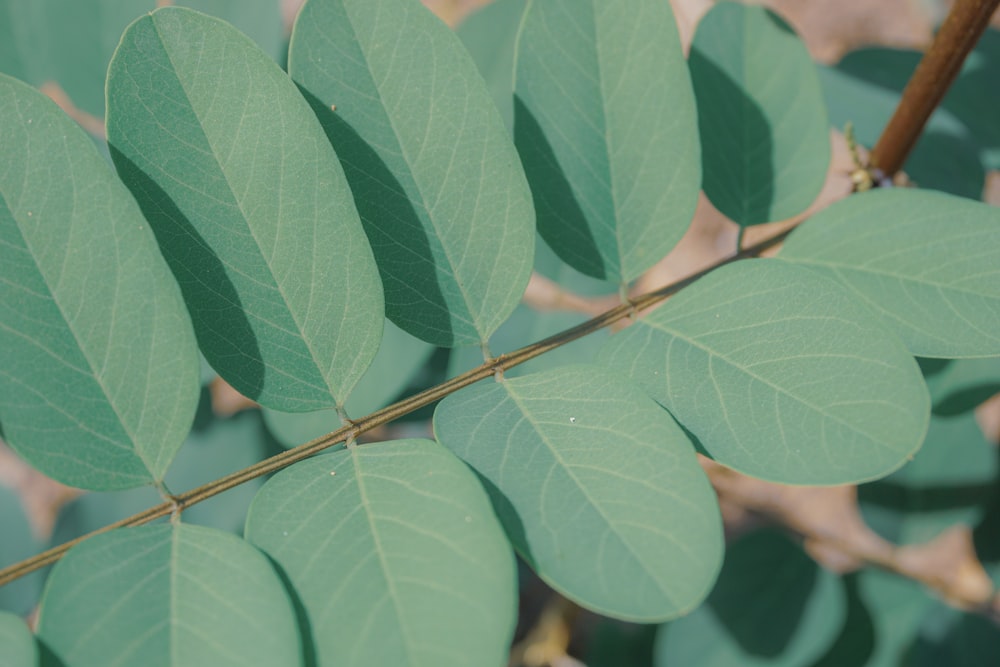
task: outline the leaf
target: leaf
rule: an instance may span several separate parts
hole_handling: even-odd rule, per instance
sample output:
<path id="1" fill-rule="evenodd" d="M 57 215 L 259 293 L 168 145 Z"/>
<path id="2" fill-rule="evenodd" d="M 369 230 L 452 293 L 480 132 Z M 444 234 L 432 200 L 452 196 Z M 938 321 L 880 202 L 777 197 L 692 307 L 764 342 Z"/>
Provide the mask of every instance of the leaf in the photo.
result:
<path id="1" fill-rule="evenodd" d="M 762 530 L 744 537 L 728 549 L 719 579 L 705 603 L 689 615 L 662 627 L 657 637 L 655 665 L 661 667 L 672 665 L 696 665 L 703 667 L 741 666 L 794 667 L 810 664 L 832 645 L 846 616 L 846 597 L 838 577 L 822 568 L 784 535 L 773 530 Z"/>
<path id="2" fill-rule="evenodd" d="M 349 417 L 357 418 L 385 407 L 405 389 L 416 374 L 427 362 L 433 350 L 432 346 L 411 336 L 394 325 L 389 320 L 385 320 L 381 345 L 371 365 L 352 392 L 345 406 L 345 411 Z M 307 413 L 288 413 L 264 408 L 262 412 L 265 423 L 280 443 L 287 447 L 295 447 L 337 429 L 341 426 L 340 417 L 334 409 Z"/>
<path id="3" fill-rule="evenodd" d="M 913 354 L 928 357 L 968 357 L 1000 355 L 1000 210 L 988 205 L 930 191 L 898 189 L 875 191 L 840 201 L 811 218 L 788 238 L 781 252 L 781 257 L 834 277 L 885 319 L 886 324 L 902 337 Z"/>
<path id="4" fill-rule="evenodd" d="M 626 372 L 700 441 L 700 445 L 718 462 L 752 476 L 781 483 L 819 485 L 852 483 L 883 476 L 902 465 L 921 445 L 929 417 L 929 399 L 917 365 L 896 336 L 834 281 L 792 264 L 773 259 L 734 263 L 716 270 L 610 340 L 600 355 L 601 362 Z"/>
<path id="5" fill-rule="evenodd" d="M 461 21 L 455 32 L 469 52 L 483 78 L 508 130 L 513 132 L 513 95 L 514 67 L 516 52 L 516 38 L 527 0 L 495 0 L 475 10 Z"/>
<path id="6" fill-rule="evenodd" d="M 984 358 L 951 360 L 943 359 L 918 359 L 924 374 L 931 396 L 934 414 L 942 416 L 953 416 L 962 414 L 973 409 L 1000 391 L 1000 358 Z"/>
<path id="7" fill-rule="evenodd" d="M 185 442 L 165 479 L 166 486 L 174 493 L 190 490 L 261 461 L 267 453 L 267 435 L 258 413 L 247 411 L 226 419 L 215 418 L 202 428 L 196 426 Z M 152 489 L 148 487 L 111 493 L 87 493 L 60 507 L 49 546 L 55 546 L 96 530 L 160 503 L 163 499 Z M 184 509 L 183 516 L 186 523 L 202 525 L 238 534 L 242 531 L 250 501 L 263 483 L 261 477 L 244 483 L 221 494 Z"/>
<path id="8" fill-rule="evenodd" d="M 12 613 L 0 611 L 0 654 L 0 663 L 5 667 L 34 667 L 38 664 L 38 649 L 33 635 L 23 620 Z"/>
<path id="9" fill-rule="evenodd" d="M 68 485 L 105 490 L 128 488 L 160 480 L 190 427 L 198 395 L 198 360 L 190 322 L 179 293 L 134 200 L 109 169 L 85 134 L 48 99 L 27 85 L 0 74 L 0 147 L 5 158 L 0 165 L 0 414 L 5 440 L 35 468 Z"/>
<path id="10" fill-rule="evenodd" d="M 893 543 L 902 545 L 928 542 L 945 529 L 961 523 L 973 528 L 982 517 L 993 494 L 998 466 L 996 453 L 984 436 L 971 412 L 955 418 L 932 417 L 925 441 L 913 460 L 888 477 L 859 487 L 858 491 L 865 522 L 874 530 Z"/>
<path id="11" fill-rule="evenodd" d="M 203 527 L 180 524 L 121 529 L 90 538 L 67 553 L 54 569 L 47 584 L 38 623 L 38 636 L 58 661 L 75 667 L 138 664 L 154 667 L 170 665 L 264 665 L 301 665 L 299 632 L 290 600 L 276 572 L 262 554 L 231 534 Z"/>
<path id="12" fill-rule="evenodd" d="M 529 277 L 534 243 L 533 213 L 527 183 L 501 119 L 473 62 L 455 35 L 425 8 L 409 0 L 309 0 L 300 12 L 290 44 L 289 71 L 304 90 L 343 164 L 385 284 L 387 316 L 399 327 L 428 342 L 448 346 L 484 343 L 516 306 Z"/>
<path id="13" fill-rule="evenodd" d="M 494 507 L 514 547 L 547 584 L 577 603 L 607 616 L 636 621 L 665 620 L 688 612 L 705 597 L 717 573 L 723 548 L 718 503 L 686 437 L 673 421 L 633 385 L 597 366 L 577 365 L 503 381 L 476 385 L 443 399 L 434 415 L 435 436 L 476 470 L 491 493 Z"/>
<path id="14" fill-rule="evenodd" d="M 532 188 L 541 236 L 569 264 L 585 274 L 622 284 L 632 281 L 670 251 L 685 232 L 695 211 L 700 183 L 700 153 L 696 133 L 696 113 L 690 81 L 670 5 L 659 0 L 634 0 L 625 12 L 616 4 L 593 0 L 550 0 L 529 3 L 519 36 L 514 103 L 515 141 Z"/>
<path id="15" fill-rule="evenodd" d="M 255 499 L 247 521 L 246 538 L 266 551 L 280 566 L 300 596 L 310 623 L 318 666 L 408 665 L 437 667 L 505 664 L 515 618 L 515 571 L 511 553 L 484 494 L 469 469 L 434 442 L 416 439 L 356 446 L 296 464 L 268 481 Z"/>
<path id="16" fill-rule="evenodd" d="M 32 556 L 41 550 L 39 542 L 33 534 L 19 497 L 5 486 L 0 485 L 0 534 L 3 538 L 0 542 L 0 567 L 6 567 Z M 19 614 L 28 614 L 35 606 L 40 596 L 42 580 L 40 573 L 36 572 L 0 587 L 0 610 L 6 610 Z M 0 646 L 5 645 L 0 640 Z"/>
<path id="17" fill-rule="evenodd" d="M 108 136 L 117 169 L 142 206 L 184 294 L 203 353 L 219 374 L 240 392 L 266 406 L 293 412 L 341 405 L 376 353 L 382 328 L 383 304 L 377 271 L 341 169 L 317 122 L 290 79 L 244 35 L 225 23 L 190 10 L 167 7 L 131 24 L 110 67 L 108 81 Z"/>
<path id="18" fill-rule="evenodd" d="M 714 206 L 742 227 L 784 219 L 799 214 L 810 205 L 822 189 L 830 159 L 830 144 L 825 107 L 817 72 L 805 46 L 783 20 L 765 8 L 720 1 L 699 22 L 688 57 L 698 109 L 698 122 L 703 154 L 703 190 Z"/>

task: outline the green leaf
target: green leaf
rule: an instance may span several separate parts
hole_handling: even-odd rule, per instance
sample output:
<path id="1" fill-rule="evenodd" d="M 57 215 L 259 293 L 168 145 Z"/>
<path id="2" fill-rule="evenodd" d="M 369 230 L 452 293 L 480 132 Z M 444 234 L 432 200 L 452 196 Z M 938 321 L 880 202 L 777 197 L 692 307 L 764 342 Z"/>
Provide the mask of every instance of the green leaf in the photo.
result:
<path id="1" fill-rule="evenodd" d="M 55 567 L 47 584 L 38 623 L 38 636 L 59 661 L 75 667 L 139 664 L 151 667 L 203 665 L 266 666 L 301 664 L 299 631 L 287 592 L 265 556 L 234 535 L 203 527 L 180 524 L 121 529 L 93 537 L 73 548 Z"/>
<path id="2" fill-rule="evenodd" d="M 350 417 L 357 418 L 385 407 L 403 391 L 416 374 L 427 362 L 434 348 L 428 344 L 404 332 L 386 319 L 380 347 L 371 365 L 352 392 L 345 406 L 345 411 Z M 264 408 L 263 412 L 264 420 L 272 434 L 286 447 L 295 447 L 339 428 L 342 423 L 335 409 L 304 413 L 288 413 Z"/>
<path id="3" fill-rule="evenodd" d="M 24 2 L 20 0 L 0 0 L 0 57 L 0 72 L 30 83 L 35 84 L 42 82 L 42 75 L 38 72 L 45 60 L 38 43 L 38 37 L 45 34 L 45 26 L 40 14 L 41 2 Z"/>
<path id="4" fill-rule="evenodd" d="M 31 632 L 23 620 L 19 617 L 8 612 L 0 611 L 0 664 L 4 667 L 36 667 L 38 663 L 38 648 Z"/>
<path id="5" fill-rule="evenodd" d="M 704 598 L 715 578 L 722 555 L 722 533 L 717 501 L 686 436 L 672 419 L 629 382 L 599 367 L 579 365 L 517 378 L 479 384 L 445 398 L 434 413 L 434 435 L 477 471 L 492 494 L 494 507 L 517 551 L 548 584 L 570 599 L 604 615 L 635 621 L 665 620 L 688 612 Z"/>
<path id="6" fill-rule="evenodd" d="M 913 354 L 928 357 L 968 357 L 1000 355 L 1000 209 L 961 198 L 923 190 L 879 190 L 842 200 L 812 217 L 789 237 L 781 252 L 781 257 L 834 277 L 885 319 L 886 324 L 901 336 Z"/>
<path id="7" fill-rule="evenodd" d="M 772 259 L 734 263 L 714 271 L 623 332 L 613 336 L 599 357 L 604 363 L 629 373 L 640 385 L 700 440 L 700 445 L 718 462 L 755 477 L 783 483 L 820 485 L 853 483 L 883 476 L 901 466 L 921 445 L 929 417 L 929 398 L 918 367 L 897 337 L 835 281 L 790 263 Z"/>
<path id="8" fill-rule="evenodd" d="M 376 353 L 384 317 L 378 274 L 341 168 L 312 113 L 291 80 L 246 37 L 226 23 L 183 8 L 163 8 L 131 24 L 111 64 L 108 79 L 108 135 L 115 164 L 146 213 L 185 296 L 202 351 L 219 374 L 242 393 L 266 406 L 291 411 L 305 411 L 341 405 Z"/>
<path id="9" fill-rule="evenodd" d="M 783 20 L 765 8 L 720 1 L 701 19 L 692 43 L 689 62 L 698 109 L 698 122 L 703 154 L 703 190 L 714 206 L 742 227 L 786 218 L 799 214 L 813 202 L 824 183 L 830 159 L 830 143 L 825 106 L 816 69 L 805 46 Z"/>
<path id="10" fill-rule="evenodd" d="M 942 359 L 919 359 L 931 396 L 934 414 L 945 416 L 955 416 L 972 410 L 995 394 L 1000 393 L 1000 357 L 952 360 Z"/>
<path id="11" fill-rule="evenodd" d="M 973 414 L 952 418 L 933 417 L 923 445 L 912 461 L 888 477 L 859 487 L 858 493 L 866 523 L 883 537 L 897 544 L 913 544 L 927 542 L 946 529 L 962 524 L 972 527 L 978 523 L 994 493 L 998 464 L 995 450 L 986 439 Z"/>
<path id="12" fill-rule="evenodd" d="M 1000 630 L 995 621 L 986 614 L 971 612 L 965 613 L 943 602 L 939 601 L 921 627 L 919 636 L 908 654 L 908 665 L 915 667 L 939 667 L 943 665 L 950 667 L 992 667 L 997 661 L 997 648 L 1000 644 Z"/>
<path id="13" fill-rule="evenodd" d="M 626 11 L 615 4 L 597 0 L 548 0 L 529 3 L 519 36 L 515 91 L 515 141 L 532 188 L 541 236 L 566 262 L 583 273 L 621 284 L 630 282 L 668 253 L 684 234 L 693 216 L 700 186 L 700 154 L 696 131 L 696 112 L 691 86 L 670 4 L 659 0 L 633 0 Z"/>
<path id="14" fill-rule="evenodd" d="M 299 463 L 277 474 L 264 486 L 252 505 L 246 528 L 247 538 L 267 552 L 279 564 L 299 594 L 309 620 L 318 667 L 337 666 L 403 665 L 436 667 L 505 664 L 516 612 L 514 560 L 483 490 L 467 467 L 434 442 L 415 439 L 357 446 Z"/>
<path id="15" fill-rule="evenodd" d="M 246 411 L 227 419 L 215 418 L 202 428 L 196 427 L 185 441 L 165 479 L 166 486 L 174 493 L 190 490 L 261 461 L 265 456 L 267 434 L 257 413 Z M 137 513 L 162 502 L 162 498 L 151 487 L 108 493 L 87 493 L 60 507 L 49 546 L 61 544 Z M 247 510 L 254 495 L 264 482 L 260 477 L 185 509 L 183 515 L 185 522 L 216 528 L 234 533 L 241 533 Z"/>
<path id="16" fill-rule="evenodd" d="M 6 567 L 32 556 L 41 550 L 39 542 L 34 536 L 19 497 L 5 486 L 0 485 L 0 561 L 0 567 Z M 20 614 L 28 614 L 37 603 L 41 590 L 41 574 L 36 572 L 0 587 L 0 610 L 7 610 Z"/>
<path id="17" fill-rule="evenodd" d="M 198 362 L 191 324 L 177 288 L 134 201 L 83 132 L 48 99 L 27 85 L 0 74 L 0 151 L 6 157 L 0 165 L 0 416 L 6 441 L 37 469 L 64 483 L 85 488 L 124 489 L 160 480 L 190 427 L 198 395 Z"/>
<path id="18" fill-rule="evenodd" d="M 513 92 L 516 39 L 527 0 L 496 0 L 479 8 L 463 19 L 454 31 L 467 49 L 482 76 L 508 130 L 513 132 Z"/>
<path id="19" fill-rule="evenodd" d="M 719 579 L 705 603 L 689 615 L 662 627 L 657 638 L 655 666 L 662 667 L 677 665 L 696 665 L 700 667 L 754 667 L 797 667 L 810 664 L 832 645 L 846 616 L 846 596 L 839 580 L 834 574 L 822 568 L 784 535 L 772 530 L 763 530 L 744 537 L 728 549 Z"/>
<path id="20" fill-rule="evenodd" d="M 299 15 L 290 45 L 290 73 L 305 91 L 341 159 L 386 286 L 386 315 L 404 330 L 428 342 L 448 346 L 485 342 L 516 306 L 529 277 L 534 243 L 533 211 L 524 174 L 498 112 L 473 62 L 455 35 L 419 3 L 406 0 L 308 0 Z"/>

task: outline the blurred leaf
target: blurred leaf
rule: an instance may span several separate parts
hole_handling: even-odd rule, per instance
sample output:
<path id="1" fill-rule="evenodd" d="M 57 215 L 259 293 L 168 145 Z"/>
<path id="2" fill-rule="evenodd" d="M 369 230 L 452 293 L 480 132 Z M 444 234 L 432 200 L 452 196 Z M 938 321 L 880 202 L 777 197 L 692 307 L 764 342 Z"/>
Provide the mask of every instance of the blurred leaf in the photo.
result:
<path id="1" fill-rule="evenodd" d="M 426 440 L 400 440 L 357 446 L 301 462 L 275 475 L 257 495 L 247 520 L 246 536 L 276 561 L 301 597 L 314 640 L 318 667 L 396 665 L 437 667 L 504 664 L 516 614 L 514 567 L 512 555 L 482 489 L 468 468 L 437 444 Z"/>
<path id="2" fill-rule="evenodd" d="M 345 411 L 350 417 L 357 418 L 385 407 L 403 391 L 421 368 L 427 363 L 434 347 L 404 332 L 389 321 L 385 320 L 380 347 L 371 365 L 356 386 L 347 401 Z M 337 429 L 342 425 L 336 410 L 327 410 L 305 413 L 288 413 L 265 408 L 262 412 L 267 426 L 277 439 L 286 447 L 295 447 Z"/>
<path id="3" fill-rule="evenodd" d="M 657 638 L 655 667 L 686 665 L 702 667 L 798 667 L 809 664 L 831 646 L 846 617 L 846 597 L 841 583 L 834 574 L 822 568 L 784 535 L 772 530 L 763 530 L 745 536 L 728 549 L 718 581 L 704 604 L 687 616 L 662 626 Z"/>
<path id="4" fill-rule="evenodd" d="M 47 585 L 38 624 L 38 637 L 65 665 L 103 667 L 114 664 L 139 664 L 151 667 L 204 665 L 267 666 L 301 664 L 299 632 L 290 600 L 270 562 L 261 553 L 234 535 L 203 527 L 180 524 L 121 529 L 95 536 L 73 548 L 54 568 Z"/>
<path id="5" fill-rule="evenodd" d="M 996 111 L 1000 106 L 1000 88 L 995 84 L 1000 76 L 1000 30 L 988 29 L 979 39 L 974 50 L 966 59 L 960 74 L 942 104 L 965 124 L 974 143 L 980 149 L 985 169 L 1000 169 L 1000 129 L 996 121 Z"/>
<path id="6" fill-rule="evenodd" d="M 110 67 L 108 81 L 108 135 L 115 164 L 147 215 L 187 301 L 203 353 L 219 374 L 244 395 L 269 407 L 291 411 L 307 411 L 342 404 L 377 352 L 383 318 L 382 296 L 376 266 L 355 211 L 344 173 L 310 110 L 291 80 L 246 37 L 224 22 L 190 10 L 167 7 L 132 23 Z"/>
<path id="7" fill-rule="evenodd" d="M 991 358 L 961 359 L 956 360 L 942 359 L 919 359 L 931 395 L 934 413 L 943 416 L 954 416 L 970 411 L 995 394 L 1000 393 L 1000 357 Z"/>
<path id="8" fill-rule="evenodd" d="M 529 191 L 515 151 L 480 74 L 457 37 L 423 6 L 410 0 L 308 0 L 295 25 L 290 50 L 290 73 L 304 90 L 341 160 L 378 262 L 386 292 L 386 313 L 399 327 L 426 341 L 446 347 L 485 342 L 516 306 L 529 277 L 534 243 L 533 214 Z"/>
<path id="9" fill-rule="evenodd" d="M 8 612 L 0 611 L 0 664 L 4 667 L 35 667 L 38 663 L 38 649 L 33 635 L 23 620 L 18 616 Z"/>
<path id="10" fill-rule="evenodd" d="M 10 16 L 9 24 L 0 20 L 0 70 L 37 85 L 54 80 L 69 96 L 75 106 L 101 119 L 105 111 L 105 81 L 108 65 L 126 27 L 134 20 L 146 14 L 157 5 L 152 0 L 0 0 L 0 13 Z M 276 61 L 283 49 L 279 0 L 178 0 L 170 3 L 194 8 L 226 20 L 247 34 Z M 4 30 L 10 30 L 9 41 L 2 39 Z"/>
<path id="11" fill-rule="evenodd" d="M 913 354 L 928 357 L 970 357 L 1000 355 L 1000 208 L 927 190 L 880 189 L 841 200 L 815 215 L 795 231 L 785 243 L 780 256 L 836 279 L 881 317 L 903 339 Z"/>
<path id="12" fill-rule="evenodd" d="M 259 414 L 244 412 L 227 419 L 214 419 L 205 428 L 193 431 L 186 440 L 164 482 L 173 493 L 187 491 L 258 462 L 265 457 L 265 434 Z M 51 545 L 57 545 L 159 504 L 163 499 L 150 487 L 119 492 L 86 494 L 61 507 L 51 540 Z M 185 522 L 202 525 L 234 533 L 241 533 L 250 501 L 264 481 L 258 478 L 185 509 L 182 516 Z"/>
<path id="13" fill-rule="evenodd" d="M 996 667 L 1000 643 L 1000 627 L 990 619 L 980 614 L 966 613 L 939 602 L 935 609 L 929 614 L 910 653 L 911 659 L 907 662 L 908 667 Z"/>
<path id="14" fill-rule="evenodd" d="M 6 567 L 34 555 L 41 550 L 41 546 L 33 533 L 18 496 L 6 487 L 0 484 L 0 563 L 0 567 Z M 38 601 L 42 585 L 41 573 L 35 572 L 12 582 L 0 588 L 0 610 L 6 610 L 21 615 L 29 613 Z"/>
<path id="15" fill-rule="evenodd" d="M 836 68 L 820 67 L 819 72 L 831 124 L 841 130 L 851 121 L 857 142 L 870 148 L 874 145 L 899 102 L 900 93 L 922 56 L 920 52 L 877 48 L 859 50 L 846 55 Z M 931 116 L 921 136 L 904 165 L 905 172 L 921 187 L 938 189 L 956 195 L 979 200 L 982 194 L 985 173 L 977 153 L 977 148 L 967 129 L 952 113 L 939 106 Z"/>
<path id="16" fill-rule="evenodd" d="M 866 523 L 883 537 L 897 544 L 915 544 L 929 541 L 942 531 L 957 524 L 974 526 L 983 515 L 986 505 L 993 494 L 998 466 L 995 449 L 987 442 L 972 413 L 956 418 L 932 417 L 925 441 L 913 460 L 888 477 L 859 487 L 859 498 Z"/>
<path id="17" fill-rule="evenodd" d="M 726 265 L 708 275 L 611 339 L 600 355 L 601 362 L 626 372 L 700 440 L 700 444 L 714 460 L 748 475 L 781 483 L 822 485 L 851 483 L 883 476 L 902 465 L 918 448 L 926 431 L 929 408 L 927 392 L 917 365 L 897 337 L 838 283 L 791 263 L 770 259 Z"/>
<path id="18" fill-rule="evenodd" d="M 495 0 L 475 10 L 456 27 L 456 34 L 465 46 L 480 72 L 508 130 L 513 133 L 513 88 L 517 33 L 528 0 Z"/>
<path id="19" fill-rule="evenodd" d="M 198 361 L 190 321 L 177 289 L 136 204 L 79 127 L 38 91 L 0 74 L 0 152 L 6 157 L 0 165 L 0 413 L 6 441 L 35 467 L 64 484 L 104 490 L 128 488 L 161 480 L 190 426 L 198 396 Z"/>
<path id="20" fill-rule="evenodd" d="M 713 205 L 729 218 L 744 226 L 786 219 L 804 211 L 815 199 L 823 185 L 830 160 L 830 141 L 825 107 L 816 69 L 804 44 L 784 21 L 765 8 L 720 1 L 700 21 L 690 49 L 689 63 L 698 109 L 698 123 L 703 153 L 703 188 Z"/>
<path id="21" fill-rule="evenodd" d="M 435 436 L 476 470 L 490 492 L 494 506 L 516 550 L 548 584 L 567 597 L 599 613 L 626 620 L 646 621 L 665 620 L 685 613 L 702 601 L 717 573 L 723 546 L 717 501 L 686 436 L 669 417 L 633 385 L 600 367 L 579 365 L 497 382 L 480 383 L 443 399 L 434 415 Z"/>
<path id="22" fill-rule="evenodd" d="M 530 183 L 537 211 L 539 232 L 555 252 L 578 271 L 622 285 L 633 280 L 669 252 L 685 233 L 693 216 L 700 184 L 700 153 L 696 131 L 696 113 L 690 80 L 670 5 L 659 0 L 634 0 L 624 12 L 617 4 L 594 0 L 548 0 L 528 4 L 518 43 L 514 110 L 516 143 Z"/>

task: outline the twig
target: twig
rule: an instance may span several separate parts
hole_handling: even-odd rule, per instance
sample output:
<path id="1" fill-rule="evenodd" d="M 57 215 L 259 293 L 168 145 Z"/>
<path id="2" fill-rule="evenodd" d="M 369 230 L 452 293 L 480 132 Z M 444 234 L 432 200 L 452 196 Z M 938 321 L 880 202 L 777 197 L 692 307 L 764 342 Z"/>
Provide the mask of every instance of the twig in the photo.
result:
<path id="1" fill-rule="evenodd" d="M 901 168 L 920 135 L 928 119 L 940 103 L 968 55 L 986 28 L 994 11 L 1000 4 L 1000 0 L 956 0 L 929 49 L 923 57 L 905 89 L 893 115 L 883 131 L 870 156 L 872 168 L 880 172 L 879 176 L 891 179 Z"/>

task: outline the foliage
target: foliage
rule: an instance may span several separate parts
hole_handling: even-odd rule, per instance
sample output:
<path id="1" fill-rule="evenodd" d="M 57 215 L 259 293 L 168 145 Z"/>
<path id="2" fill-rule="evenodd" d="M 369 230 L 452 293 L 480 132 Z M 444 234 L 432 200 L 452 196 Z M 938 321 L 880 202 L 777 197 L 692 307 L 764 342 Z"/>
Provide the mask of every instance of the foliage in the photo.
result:
<path id="1" fill-rule="evenodd" d="M 687 229 L 701 190 L 741 227 L 798 215 L 814 200 L 829 163 L 827 108 L 835 121 L 858 108 L 863 140 L 874 122 L 867 95 L 890 101 L 897 95 L 838 68 L 818 71 L 789 27 L 766 10 L 721 2 L 704 18 L 685 61 L 667 1 L 638 0 L 628 8 L 596 0 L 500 0 L 486 10 L 496 21 L 488 41 L 474 19 L 457 36 L 413 0 L 308 0 L 297 19 L 283 72 L 274 3 L 183 2 L 235 22 L 176 6 L 144 12 L 145 3 L 1 1 L 0 114 L 0 423 L 4 440 L 34 467 L 64 484 L 109 493 L 82 497 L 60 520 L 59 537 L 81 534 L 166 495 L 250 465 L 278 447 L 263 426 L 290 447 L 391 402 L 434 365 L 433 346 L 454 347 L 452 368 L 467 368 L 471 354 L 507 352 L 577 320 L 518 305 L 533 267 L 571 292 L 627 294 L 636 279 L 674 247 Z M 877 481 L 860 494 L 873 525 L 900 542 L 925 539 L 957 521 L 996 526 L 987 505 L 998 468 L 968 413 L 999 386 L 1000 300 L 1000 213 L 984 204 L 941 192 L 906 190 L 855 195 L 815 215 L 791 235 L 780 255 L 719 268 L 624 331 L 588 340 L 445 398 L 434 411 L 433 436 L 342 446 L 221 498 L 211 513 L 186 508 L 169 523 L 112 531 L 74 547 L 47 577 L 34 645 L 16 617 L 0 615 L 0 659 L 14 665 L 49 664 L 505 665 L 517 615 L 515 552 L 547 583 L 578 605 L 613 619 L 661 623 L 654 664 L 900 664 L 933 664 L 938 656 L 961 656 L 969 664 L 996 633 L 934 602 L 912 583 L 869 570 L 845 579 L 819 569 L 800 547 L 776 532 L 751 533 L 725 551 L 720 508 L 696 452 L 753 477 L 799 486 Z M 971 150 L 979 175 L 996 161 L 995 127 L 980 137 L 983 109 L 961 83 L 936 120 Z M 206 415 L 199 353 L 219 376 L 265 409 L 225 421 Z M 85 113 L 101 116 L 106 65 L 106 138 L 88 135 L 34 86 L 56 81 Z M 19 505 L 0 495 L 3 564 L 34 550 Z M 39 593 L 37 577 L 0 589 L 0 606 L 23 615 Z M 925 184 L 978 197 L 960 169 L 936 182 L 924 152 Z M 997 64 L 986 49 L 967 67 L 970 78 Z M 98 35 L 105 50 L 77 55 Z"/>

